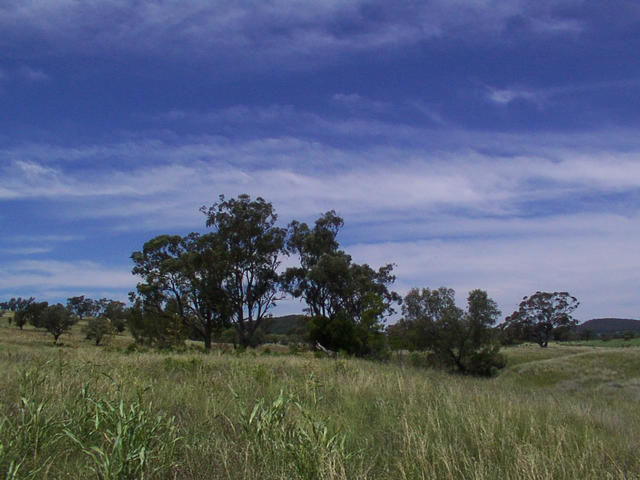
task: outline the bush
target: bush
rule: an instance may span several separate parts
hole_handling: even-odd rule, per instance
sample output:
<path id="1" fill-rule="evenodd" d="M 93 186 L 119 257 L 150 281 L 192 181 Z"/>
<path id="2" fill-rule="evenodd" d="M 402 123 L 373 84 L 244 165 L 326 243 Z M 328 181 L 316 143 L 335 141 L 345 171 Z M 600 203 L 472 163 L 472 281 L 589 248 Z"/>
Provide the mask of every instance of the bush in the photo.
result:
<path id="1" fill-rule="evenodd" d="M 493 347 L 488 347 L 476 352 L 467 359 L 466 372 L 473 375 L 484 376 L 494 376 L 498 371 L 506 366 L 506 360 L 504 355 L 500 354 L 498 345 Z"/>
<path id="2" fill-rule="evenodd" d="M 105 317 L 89 318 L 87 325 L 83 330 L 87 339 L 95 341 L 95 345 L 98 346 L 102 340 L 114 334 L 115 330 L 116 330 L 109 319 Z"/>

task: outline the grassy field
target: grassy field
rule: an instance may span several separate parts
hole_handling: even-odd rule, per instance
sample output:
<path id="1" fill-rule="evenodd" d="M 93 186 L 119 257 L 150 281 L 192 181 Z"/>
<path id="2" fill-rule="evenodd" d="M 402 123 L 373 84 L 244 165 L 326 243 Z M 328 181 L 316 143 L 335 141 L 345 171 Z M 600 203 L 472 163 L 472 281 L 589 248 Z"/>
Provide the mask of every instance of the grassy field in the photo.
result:
<path id="1" fill-rule="evenodd" d="M 458 376 L 393 362 L 384 364 L 352 359 L 321 359 L 309 354 L 261 353 L 127 353 L 128 337 L 115 337 L 108 347 L 95 347 L 83 339 L 77 327 L 72 336 L 62 336 L 63 346 L 53 346 L 52 337 L 31 329 L 20 330 L 2 325 L 0 329 L 0 412 L 0 478 L 213 479 L 347 478 L 355 479 L 640 479 L 639 445 L 640 349 L 553 345 L 546 349 L 530 345 L 507 348 L 508 367 L 494 379 L 480 379 Z"/>
<path id="2" fill-rule="evenodd" d="M 631 339 L 615 338 L 607 340 L 596 339 L 571 342 L 567 344 L 582 346 L 607 347 L 609 348 L 613 347 L 617 348 L 634 347 L 640 347 L 640 337 L 632 338 Z"/>

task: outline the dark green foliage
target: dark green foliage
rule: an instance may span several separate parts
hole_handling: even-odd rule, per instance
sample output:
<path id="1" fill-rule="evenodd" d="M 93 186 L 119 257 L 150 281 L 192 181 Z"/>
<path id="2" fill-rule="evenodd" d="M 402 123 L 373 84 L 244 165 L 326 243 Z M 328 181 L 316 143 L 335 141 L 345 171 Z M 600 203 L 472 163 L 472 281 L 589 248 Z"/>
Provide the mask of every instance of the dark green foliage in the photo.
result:
<path id="1" fill-rule="evenodd" d="M 276 225 L 277 217 L 272 204 L 259 197 L 254 201 L 246 194 L 234 199 L 227 200 L 221 195 L 219 201 L 208 208 L 204 207 L 200 210 L 207 216 L 206 226 L 213 229 L 212 237 L 222 245 L 227 268 L 222 285 L 225 300 L 231 321 L 237 330 L 240 344 L 247 347 L 256 342 L 252 338 L 280 296 L 280 279 L 277 272 L 284 249 L 286 231 Z"/>
<path id="2" fill-rule="evenodd" d="M 12 298 L 5 302 L 0 303 L 0 311 L 4 310 L 12 312 L 16 312 L 23 311 L 32 304 L 35 303 L 35 298 L 31 297 L 27 299 L 24 299 L 20 297 Z M 28 320 L 29 319 L 21 315 L 17 320 L 16 325 L 18 325 L 21 330 Z M 9 317 L 9 323 L 16 320 L 14 314 L 14 317 Z"/>
<path id="3" fill-rule="evenodd" d="M 473 290 L 468 296 L 466 312 L 455 305 L 455 291 L 442 287 L 436 290 L 424 289 L 412 289 L 405 298 L 403 305 L 403 318 L 395 325 L 388 329 L 391 344 L 397 348 L 407 348 L 411 350 L 427 350 L 431 351 L 430 362 L 441 367 L 465 373 L 477 375 L 492 375 L 498 369 L 504 367 L 504 360 L 499 353 L 499 349 L 494 343 L 494 334 L 491 326 L 496 320 L 500 313 L 495 302 L 482 290 Z"/>
<path id="4" fill-rule="evenodd" d="M 86 338 L 94 341 L 97 347 L 103 339 L 112 335 L 116 329 L 108 318 L 101 316 L 100 317 L 90 318 L 87 323 L 87 325 L 84 329 L 84 331 Z"/>
<path id="5" fill-rule="evenodd" d="M 152 308 L 148 308 L 142 300 L 137 300 L 129 310 L 128 314 L 127 325 L 129 330 L 137 344 L 142 345 L 152 346 L 160 348 L 171 348 L 183 344 L 187 333 L 184 326 L 181 321 L 174 302 L 168 302 L 162 307 L 153 306 Z"/>
<path id="6" fill-rule="evenodd" d="M 19 305 L 14 315 L 14 323 L 22 330 L 23 326 L 29 323 L 38 328 L 42 327 L 42 315 L 48 306 L 48 302 L 36 302 L 32 297 Z"/>
<path id="7" fill-rule="evenodd" d="M 113 329 L 120 333 L 124 331 L 126 327 L 128 313 L 124 302 L 112 300 L 103 299 L 100 301 L 106 300 L 104 307 L 101 312 L 101 315 L 109 321 Z"/>
<path id="8" fill-rule="evenodd" d="M 184 237 L 161 235 L 145 243 L 142 251 L 132 253 L 134 264 L 133 273 L 142 277 L 143 281 L 137 285 L 137 295 L 132 296 L 139 301 L 142 314 L 137 316 L 139 328 L 148 324 L 148 320 L 165 318 L 170 310 L 172 318 L 171 325 L 177 318 L 189 336 L 195 335 L 204 342 L 205 349 L 210 350 L 213 337 L 219 337 L 222 331 L 232 325 L 236 329 L 239 343 L 244 346 L 254 345 L 257 340 L 253 338 L 280 294 L 277 270 L 280 264 L 279 256 L 283 252 L 285 231 L 275 225 L 277 217 L 271 204 L 260 198 L 252 201 L 248 195 L 241 195 L 237 199 L 225 200 L 222 195 L 219 202 L 201 210 L 207 217 L 207 226 L 213 228 L 213 232 L 203 235 L 192 233 Z M 149 332 L 162 335 L 161 343 L 167 339 L 163 335 L 169 331 L 162 326 Z"/>
<path id="9" fill-rule="evenodd" d="M 214 235 L 201 235 L 193 233 L 184 237 L 164 235 L 156 237 L 145 243 L 142 251 L 132 253 L 134 264 L 133 273 L 142 277 L 143 281 L 137 285 L 138 312 L 134 314 L 135 338 L 144 338 L 147 343 L 154 334 L 159 337 L 151 343 L 167 344 L 169 332 L 179 332 L 175 327 L 176 320 L 182 324 L 181 335 L 184 331 L 197 335 L 204 343 L 206 349 L 210 349 L 213 336 L 217 334 L 228 324 L 229 310 L 223 287 L 223 283 L 229 269 L 224 247 Z M 157 328 L 152 325 L 153 321 L 159 321 Z M 117 308 L 111 307 L 112 311 L 117 312 Z M 146 333 L 141 330 L 150 327 Z"/>
<path id="10" fill-rule="evenodd" d="M 556 334 L 560 335 L 578 324 L 571 314 L 579 305 L 578 300 L 567 292 L 543 292 L 539 291 L 529 297 L 524 297 L 517 311 L 505 319 L 503 330 L 511 329 L 523 339 L 536 341 L 542 347 L 547 347 L 549 341 Z"/>
<path id="11" fill-rule="evenodd" d="M 82 296 L 75 296 L 67 299 L 66 309 L 78 320 L 89 317 L 89 325 L 85 332 L 88 338 L 95 339 L 98 345 L 101 338 L 116 331 L 123 332 L 126 327 L 128 313 L 124 302 L 104 298 L 96 300 Z"/>
<path id="12" fill-rule="evenodd" d="M 45 329 L 54 336 L 54 343 L 57 343 L 59 337 L 64 333 L 70 330 L 71 326 L 76 323 L 76 318 L 61 304 L 56 304 L 45 308 L 39 318 L 37 326 Z"/>
<path id="13" fill-rule="evenodd" d="M 75 316 L 80 320 L 85 317 L 93 316 L 97 315 L 100 308 L 100 303 L 89 298 L 85 298 L 84 295 L 82 296 L 78 296 L 72 297 L 67 299 L 67 308 L 70 313 Z"/>
<path id="14" fill-rule="evenodd" d="M 292 222 L 289 227 L 290 233 L 287 245 L 289 251 L 300 258 L 300 266 L 288 268 L 283 277 L 284 288 L 290 294 L 305 301 L 308 312 L 312 317 L 308 325 L 309 340 L 332 350 L 343 350 L 354 355 L 377 355 L 383 350 L 386 343 L 382 334 L 384 317 L 394 312 L 393 304 L 399 301 L 399 296 L 387 288 L 396 280 L 392 273 L 393 265 L 387 265 L 376 271 L 367 265 L 354 264 L 350 256 L 338 248 L 337 234 L 344 222 L 332 210 L 319 218 L 312 229 L 306 223 Z"/>

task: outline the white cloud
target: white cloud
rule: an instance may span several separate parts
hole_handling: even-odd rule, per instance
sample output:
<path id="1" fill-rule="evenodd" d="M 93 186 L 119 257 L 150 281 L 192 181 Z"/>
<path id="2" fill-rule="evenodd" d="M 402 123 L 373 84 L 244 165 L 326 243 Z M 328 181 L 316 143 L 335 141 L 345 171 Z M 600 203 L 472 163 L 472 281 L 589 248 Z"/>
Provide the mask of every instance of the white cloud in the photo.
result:
<path id="1" fill-rule="evenodd" d="M 298 66 L 320 61 L 327 61 L 343 53 L 400 47 L 443 36 L 472 39 L 499 36 L 513 17 L 528 19 L 527 28 L 533 34 L 549 36 L 581 31 L 580 19 L 558 17 L 554 12 L 559 2 L 531 2 L 519 0 L 508 2 L 435 0 L 401 4 L 370 0 L 335 0 L 323 2 L 307 2 L 296 0 L 217 2 L 155 0 L 129 1 L 97 0 L 89 3 L 66 0 L 31 1 L 5 0 L 0 18 L 0 43 L 28 44 L 38 40 L 52 50 L 96 54 L 108 52 L 132 52 L 160 55 L 197 55 L 254 59 L 251 65 L 266 65 L 278 59 L 303 56 L 309 61 Z"/>
<path id="2" fill-rule="evenodd" d="M 636 298 L 640 285 L 636 272 L 640 269 L 640 250 L 636 240 L 640 234 L 639 217 L 629 219 L 613 216 L 585 215 L 576 217 L 559 217 L 550 219 L 516 220 L 504 219 L 497 230 L 478 221 L 479 231 L 490 232 L 493 236 L 465 236 L 461 238 L 435 238 L 430 240 L 350 245 L 348 249 L 356 261 L 369 263 L 374 267 L 391 262 L 397 264 L 398 290 L 404 293 L 413 287 L 431 287 L 447 286 L 456 289 L 459 303 L 463 303 L 468 292 L 475 288 L 486 289 L 491 296 L 498 301 L 505 315 L 515 310 L 521 298 L 537 291 L 567 290 L 578 297 L 582 305 L 576 316 L 582 320 L 602 316 L 639 317 Z M 501 236 L 503 231 L 510 231 L 511 235 Z M 440 229 L 448 230 L 446 224 Z"/>
<path id="3" fill-rule="evenodd" d="M 128 267 L 111 267 L 88 261 L 62 261 L 48 260 L 44 261 L 34 260 L 27 260 L 3 265 L 3 271 L 7 273 L 0 278 L 0 290 L 28 292 L 37 292 L 49 289 L 112 289 L 116 290 L 131 289 L 135 287 L 136 280 L 131 274 Z"/>
<path id="4" fill-rule="evenodd" d="M 84 239 L 84 237 L 79 235 L 13 235 L 9 234 L 2 238 L 3 241 L 13 243 L 62 243 L 71 242 Z"/>
<path id="5" fill-rule="evenodd" d="M 185 212 L 195 211 L 199 205 L 212 201 L 221 193 L 232 195 L 247 192 L 271 199 L 284 215 L 310 215 L 333 208 L 361 217 L 364 221 L 388 213 L 417 212 L 424 216 L 449 209 L 463 209 L 467 214 L 515 215 L 525 202 L 546 201 L 563 201 L 577 195 L 593 195 L 636 191 L 640 186 L 640 151 L 617 154 L 597 152 L 576 152 L 563 147 L 553 150 L 548 147 L 541 156 L 531 155 L 508 157 L 480 154 L 471 150 L 434 152 L 426 148 L 374 147 L 358 152 L 341 149 L 317 142 L 286 138 L 240 141 L 220 141 L 205 138 L 200 141 L 174 145 L 151 141 L 107 147 L 105 153 L 98 147 L 88 147 L 84 152 L 71 148 L 68 155 L 58 147 L 51 155 L 91 159 L 126 151 L 127 158 L 138 156 L 139 163 L 124 169 L 97 170 L 77 169 L 74 164 L 44 163 L 46 147 L 37 148 L 40 160 L 15 160 L 4 168 L 0 199 L 47 198 L 60 203 L 81 197 L 85 200 L 67 209 L 68 214 L 94 217 L 115 216 L 126 218 L 144 216 L 151 222 L 183 219 L 190 222 L 200 217 Z M 12 150 L 8 157 L 21 157 L 20 153 Z M 27 148 L 25 156 L 30 156 L 33 150 Z"/>
<path id="6" fill-rule="evenodd" d="M 10 255 L 34 255 L 39 254 L 48 253 L 52 251 L 52 247 L 38 247 L 32 246 L 34 247 L 27 247 L 5 248 L 0 248 L 0 253 L 4 253 Z"/>
<path id="7" fill-rule="evenodd" d="M 493 103 L 500 105 L 507 105 L 518 100 L 522 100 L 533 103 L 540 106 L 544 103 L 545 97 L 543 93 L 525 89 L 515 88 L 499 89 L 490 87 L 486 94 L 486 98 Z"/>

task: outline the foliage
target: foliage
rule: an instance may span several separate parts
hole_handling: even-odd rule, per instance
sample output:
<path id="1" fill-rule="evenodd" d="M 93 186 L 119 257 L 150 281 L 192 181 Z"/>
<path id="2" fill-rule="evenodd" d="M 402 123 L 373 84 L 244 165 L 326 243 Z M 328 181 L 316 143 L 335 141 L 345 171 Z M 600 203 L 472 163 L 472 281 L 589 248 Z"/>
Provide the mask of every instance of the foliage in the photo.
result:
<path id="1" fill-rule="evenodd" d="M 285 231 L 275 225 L 277 217 L 271 204 L 260 198 L 252 201 L 248 195 L 242 195 L 235 199 L 225 200 L 223 196 L 209 208 L 200 208 L 207 218 L 206 225 L 214 231 L 203 235 L 192 233 L 184 237 L 173 235 L 161 235 L 145 243 L 143 250 L 132 254 L 134 264 L 133 273 L 144 278 L 137 286 L 137 297 L 147 320 L 165 318 L 167 311 L 180 320 L 188 335 L 194 334 L 203 341 L 206 349 L 210 351 L 212 339 L 220 336 L 223 330 L 233 325 L 237 332 L 239 344 L 249 346 L 256 343 L 256 335 L 262 322 L 279 297 L 279 278 L 277 273 L 284 244 Z M 146 322 L 138 322 L 139 327 Z M 168 330 L 160 328 L 161 333 Z"/>
<path id="2" fill-rule="evenodd" d="M 204 343 L 206 349 L 210 349 L 213 335 L 218 335 L 224 327 L 228 325 L 229 309 L 223 286 L 228 270 L 227 256 L 223 246 L 215 235 L 202 235 L 192 233 L 184 237 L 164 235 L 153 238 L 144 244 L 143 250 L 132 254 L 134 264 L 133 273 L 142 277 L 144 281 L 137 284 L 138 297 L 146 320 L 157 320 L 162 323 L 156 328 L 150 328 L 149 334 L 155 333 L 161 335 L 160 343 L 167 343 L 166 335 L 169 331 L 162 326 L 167 323 L 167 311 L 171 320 L 179 319 L 186 332 L 196 334 Z M 146 322 L 138 322 L 136 326 L 139 332 Z M 142 320 L 138 314 L 137 319 Z"/>
<path id="3" fill-rule="evenodd" d="M 241 407 L 244 432 L 253 451 L 252 453 L 260 458 L 278 456 L 284 456 L 294 465 L 296 478 L 314 480 L 320 477 L 323 465 L 336 458 L 348 459 L 353 455 L 346 451 L 345 443 L 346 437 L 338 433 L 332 433 L 324 422 L 315 420 L 310 412 L 290 395 L 284 395 L 281 390 L 279 396 L 270 403 L 265 403 L 264 398 L 257 402 L 250 413 Z"/>
<path id="4" fill-rule="evenodd" d="M 154 416 L 151 410 L 151 405 L 145 405 L 140 398 L 126 406 L 123 400 L 116 401 L 86 397 L 89 407 L 85 420 L 90 422 L 94 434 L 83 439 L 75 431 L 72 425 L 63 432 L 90 460 L 90 470 L 99 480 L 122 480 L 151 478 L 171 467 L 171 462 L 178 439 L 172 418 L 161 415 Z"/>
<path id="5" fill-rule="evenodd" d="M 101 310 L 101 316 L 108 320 L 113 329 L 120 333 L 124 331 L 126 326 L 128 313 L 125 303 L 120 301 L 105 299 L 101 299 L 100 301 L 103 306 Z"/>
<path id="6" fill-rule="evenodd" d="M 15 312 L 14 318 L 14 322 L 21 330 L 25 324 L 29 323 L 38 328 L 43 326 L 43 315 L 48 306 L 48 302 L 37 302 L 32 298 L 22 303 Z"/>
<path id="7" fill-rule="evenodd" d="M 66 306 L 69 312 L 79 320 L 85 317 L 91 317 L 98 314 L 99 306 L 98 302 L 95 301 L 82 295 L 68 298 Z"/>
<path id="8" fill-rule="evenodd" d="M 6 480 L 23 479 L 39 479 L 41 472 L 47 468 L 53 460 L 54 455 L 50 453 L 43 456 L 41 452 L 47 452 L 56 442 L 62 424 L 46 412 L 46 402 L 36 402 L 29 397 L 21 396 L 17 413 L 10 417 L 0 415 L 0 476 Z M 26 470 L 27 464 L 37 465 Z"/>
<path id="9" fill-rule="evenodd" d="M 251 346 L 253 336 L 280 296 L 278 269 L 280 265 L 280 258 L 284 251 L 285 230 L 276 226 L 277 217 L 272 204 L 259 197 L 255 201 L 245 194 L 235 199 L 226 200 L 222 194 L 219 201 L 208 208 L 202 206 L 201 210 L 207 217 L 206 225 L 214 230 L 211 236 L 222 247 L 227 268 L 222 285 L 225 300 L 231 320 L 238 333 L 240 345 Z"/>
<path id="10" fill-rule="evenodd" d="M 485 376 L 495 374 L 497 370 L 504 367 L 504 360 L 500 354 L 498 346 L 494 345 L 493 333 L 491 326 L 500 314 L 496 304 L 483 290 L 474 290 L 470 292 L 467 301 L 467 310 L 463 311 L 455 305 L 455 292 L 451 289 L 441 287 L 435 290 L 424 288 L 420 290 L 415 288 L 408 292 L 403 302 L 403 318 L 388 331 L 393 346 L 415 350 L 428 350 L 432 352 L 433 363 L 459 372 Z"/>
<path id="11" fill-rule="evenodd" d="M 35 326 L 43 328 L 53 335 L 54 339 L 54 344 L 57 343 L 59 337 L 70 330 L 71 326 L 76 323 L 76 318 L 70 314 L 68 310 L 61 304 L 56 304 L 45 308 L 39 318 L 37 324 L 34 323 Z"/>
<path id="12" fill-rule="evenodd" d="M 18 312 L 26 310 L 31 304 L 35 303 L 35 297 L 25 298 L 17 297 L 16 299 L 15 297 L 5 302 L 0 303 L 0 311 L 4 310 L 12 312 Z M 20 314 L 16 324 L 17 324 L 21 330 L 26 323 L 27 323 L 28 319 L 24 314 Z M 14 314 L 14 316 L 9 316 L 9 323 L 16 319 Z"/>
<path id="13" fill-rule="evenodd" d="M 569 479 L 639 478 L 640 472 L 637 444 L 640 428 L 636 402 L 640 348 L 581 347 L 550 344 L 547 349 L 526 345 L 503 349 L 509 365 L 495 377 L 488 380 L 389 363 L 368 362 L 356 358 L 316 359 L 304 352 L 297 355 L 203 355 L 196 353 L 121 352 L 118 348 L 98 349 L 75 337 L 73 348 L 43 350 L 38 334 L 0 325 L 0 358 L 4 366 L 0 384 L 0 416 L 9 420 L 0 431 L 0 444 L 11 447 L 12 456 L 0 455 L 0 466 L 21 463 L 15 479 L 97 478 L 105 462 L 101 456 L 96 463 L 85 450 L 95 446 L 113 457 L 109 461 L 113 466 L 122 458 L 104 437 L 119 422 L 118 414 L 99 419 L 100 430 L 95 430 L 96 402 L 106 402 L 117 410 L 122 401 L 125 416 L 131 420 L 130 407 L 147 412 L 143 421 L 153 424 L 159 415 L 171 423 L 178 441 L 163 451 L 161 442 L 170 442 L 169 430 L 162 427 L 146 437 L 148 468 L 144 478 L 193 480 L 213 478 L 263 480 L 304 478 L 308 475 L 325 480 L 422 478 L 427 479 Z M 37 367 L 40 373 L 30 386 L 20 372 Z M 281 390 L 284 404 L 280 421 L 276 404 Z M 63 432 L 66 428 L 81 441 L 83 448 Z M 26 398 L 32 407 L 24 409 L 21 397 Z M 125 339 L 117 336 L 113 343 L 124 345 Z M 411 357 L 398 351 L 393 358 Z M 251 412 L 260 404 L 251 423 Z M 22 427 L 21 411 L 27 416 Z"/>
<path id="14" fill-rule="evenodd" d="M 515 330 L 521 338 L 534 340 L 542 347 L 547 347 L 549 340 L 555 335 L 577 325 L 577 321 L 570 315 L 579 305 L 578 300 L 567 292 L 538 292 L 526 298 L 519 304 L 519 309 L 507 318 L 502 326 L 503 330 Z"/>
<path id="15" fill-rule="evenodd" d="M 91 318 L 89 319 L 86 326 L 83 330 L 87 339 L 94 340 L 96 346 L 98 346 L 103 339 L 113 334 L 115 329 L 111 322 L 108 318 L 100 316 L 101 317 Z"/>
<path id="16" fill-rule="evenodd" d="M 353 263 L 350 256 L 338 248 L 337 233 L 344 223 L 333 210 L 321 216 L 311 229 L 307 224 L 294 221 L 289 226 L 290 233 L 287 245 L 288 250 L 300 258 L 300 266 L 288 268 L 283 277 L 283 284 L 286 291 L 295 297 L 303 299 L 307 305 L 306 310 L 312 317 L 308 325 L 309 338 L 312 343 L 319 342 L 324 346 L 333 350 L 344 350 L 349 353 L 359 355 L 379 354 L 384 348 L 383 319 L 394 312 L 393 304 L 399 301 L 399 296 L 387 288 L 396 280 L 392 273 L 393 265 L 387 265 L 376 271 L 366 264 L 362 265 Z"/>
<path id="17" fill-rule="evenodd" d="M 161 306 L 155 305 L 150 308 L 149 304 L 138 299 L 129 310 L 128 315 L 127 324 L 128 328 L 136 343 L 140 345 L 154 346 L 162 349 L 169 348 L 182 344 L 187 334 L 184 326 L 181 321 L 174 302 L 170 301 Z"/>

